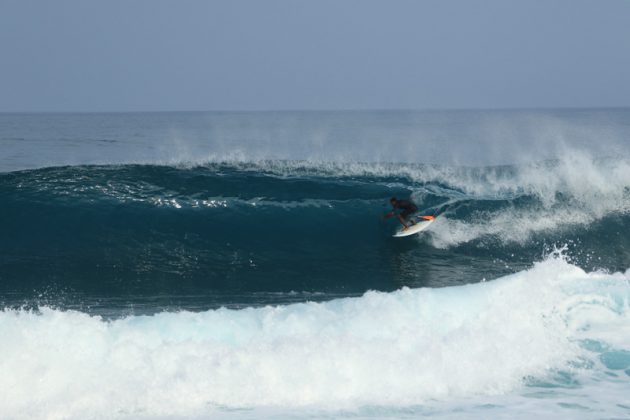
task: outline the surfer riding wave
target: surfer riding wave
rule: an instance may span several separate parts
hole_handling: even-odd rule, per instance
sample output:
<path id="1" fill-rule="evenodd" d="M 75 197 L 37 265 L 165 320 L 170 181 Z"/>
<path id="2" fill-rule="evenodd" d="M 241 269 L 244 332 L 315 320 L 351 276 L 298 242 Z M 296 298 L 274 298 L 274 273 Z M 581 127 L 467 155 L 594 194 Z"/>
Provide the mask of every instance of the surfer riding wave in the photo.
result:
<path id="1" fill-rule="evenodd" d="M 406 228 L 417 223 L 413 220 L 409 218 L 418 211 L 417 207 L 412 201 L 408 200 L 399 200 L 395 197 L 392 197 L 390 200 L 393 210 L 389 213 L 384 216 L 385 219 L 396 216 L 402 225 Z M 402 210 L 400 213 L 396 214 L 397 210 Z"/>

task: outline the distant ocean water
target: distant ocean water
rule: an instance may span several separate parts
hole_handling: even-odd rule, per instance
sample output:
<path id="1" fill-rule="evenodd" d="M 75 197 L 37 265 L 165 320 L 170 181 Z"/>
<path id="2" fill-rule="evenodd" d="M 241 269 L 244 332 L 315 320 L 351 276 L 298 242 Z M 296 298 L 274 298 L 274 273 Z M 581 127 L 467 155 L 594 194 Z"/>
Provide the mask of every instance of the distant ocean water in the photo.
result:
<path id="1" fill-rule="evenodd" d="M 591 110 L 290 112 L 234 113 L 0 114 L 0 373 L 0 417 L 15 418 L 254 418 L 263 417 L 442 418 L 627 418 L 630 411 L 630 109 Z M 439 216 L 430 229 L 419 236 L 394 240 L 395 220 L 383 221 L 391 195 L 414 200 L 423 213 Z"/>

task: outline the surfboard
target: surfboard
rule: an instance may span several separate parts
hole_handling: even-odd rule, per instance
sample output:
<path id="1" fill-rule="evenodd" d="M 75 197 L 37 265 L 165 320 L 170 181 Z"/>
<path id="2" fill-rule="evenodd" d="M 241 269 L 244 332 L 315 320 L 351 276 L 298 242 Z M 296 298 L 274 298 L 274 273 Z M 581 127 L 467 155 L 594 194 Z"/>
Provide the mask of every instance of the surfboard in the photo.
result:
<path id="1" fill-rule="evenodd" d="M 419 220 L 414 225 L 407 228 L 403 228 L 393 235 L 393 237 L 404 237 L 408 236 L 413 235 L 422 231 L 427 228 L 431 224 L 432 224 L 436 217 L 430 216 L 415 216 Z"/>

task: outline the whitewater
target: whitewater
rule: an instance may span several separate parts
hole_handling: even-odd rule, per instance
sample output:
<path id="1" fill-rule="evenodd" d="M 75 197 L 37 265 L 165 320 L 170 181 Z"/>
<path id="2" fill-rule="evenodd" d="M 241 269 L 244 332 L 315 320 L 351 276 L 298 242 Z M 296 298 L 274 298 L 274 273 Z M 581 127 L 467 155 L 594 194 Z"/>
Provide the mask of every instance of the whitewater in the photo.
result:
<path id="1" fill-rule="evenodd" d="M 284 112 L 270 113 L 45 114 L 0 114 L 0 418 L 55 419 L 116 418 L 418 418 L 628 418 L 630 411 L 630 110 Z M 425 234 L 405 239 L 392 239 L 396 223 L 382 220 L 390 196 L 413 199 L 422 212 L 438 218 Z"/>
<path id="2" fill-rule="evenodd" d="M 40 311 L 6 310 L 0 315 L 0 330 L 6 339 L 1 348 L 3 411 L 7 418 L 21 417 L 50 418 L 194 416 L 213 414 L 241 417 L 231 410 L 263 407 L 273 412 L 305 408 L 305 412 L 343 416 L 359 408 L 360 414 L 380 416 L 397 407 L 410 407 L 400 414 L 429 414 L 466 417 L 472 413 L 454 413 L 444 406 L 464 408 L 483 417 L 551 416 L 560 411 L 573 418 L 626 416 L 630 409 L 628 393 L 630 372 L 630 273 L 587 273 L 556 255 L 529 270 L 488 282 L 437 289 L 402 289 L 392 293 L 368 292 L 359 298 L 235 310 L 223 309 L 201 312 L 160 313 L 152 316 L 128 317 L 113 321 L 75 311 L 61 311 L 43 307 Z M 506 410 L 503 394 L 516 412 Z"/>

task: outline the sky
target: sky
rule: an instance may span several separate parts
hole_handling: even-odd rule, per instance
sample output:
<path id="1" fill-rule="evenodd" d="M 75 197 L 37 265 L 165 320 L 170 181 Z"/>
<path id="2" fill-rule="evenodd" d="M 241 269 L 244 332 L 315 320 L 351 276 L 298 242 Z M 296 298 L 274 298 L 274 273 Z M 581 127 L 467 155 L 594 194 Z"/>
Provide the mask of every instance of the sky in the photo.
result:
<path id="1" fill-rule="evenodd" d="M 0 112 L 249 110 L 356 109 L 470 109 L 584 107 L 630 107 L 630 0 L 585 1 L 581 0 L 380 0 L 106 0 L 0 0 Z"/>

